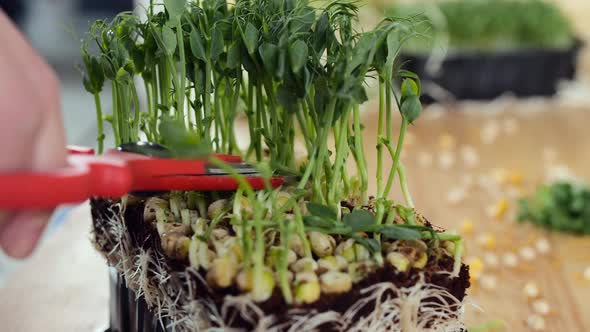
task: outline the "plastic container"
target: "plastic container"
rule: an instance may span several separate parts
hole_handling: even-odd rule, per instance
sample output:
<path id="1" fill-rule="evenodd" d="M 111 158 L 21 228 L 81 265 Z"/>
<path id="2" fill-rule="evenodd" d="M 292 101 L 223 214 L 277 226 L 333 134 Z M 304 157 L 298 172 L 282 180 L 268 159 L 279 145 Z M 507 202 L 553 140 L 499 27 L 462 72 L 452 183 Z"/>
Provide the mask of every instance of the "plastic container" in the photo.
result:
<path id="1" fill-rule="evenodd" d="M 403 54 L 400 60 L 404 62 L 404 68 L 414 72 L 420 76 L 425 87 L 429 83 L 433 83 L 445 90 L 458 100 L 486 100 L 495 98 L 505 93 L 509 92 L 519 97 L 540 96 L 550 96 L 555 94 L 558 82 L 562 80 L 572 80 L 575 75 L 577 56 L 582 45 L 579 41 L 569 49 L 532 49 L 508 51 L 495 53 L 469 52 L 461 52 L 450 54 L 443 60 L 439 73 L 435 76 L 426 73 L 425 66 L 429 55 L 417 55 Z M 424 91 L 423 102 L 432 102 L 435 98 Z"/>

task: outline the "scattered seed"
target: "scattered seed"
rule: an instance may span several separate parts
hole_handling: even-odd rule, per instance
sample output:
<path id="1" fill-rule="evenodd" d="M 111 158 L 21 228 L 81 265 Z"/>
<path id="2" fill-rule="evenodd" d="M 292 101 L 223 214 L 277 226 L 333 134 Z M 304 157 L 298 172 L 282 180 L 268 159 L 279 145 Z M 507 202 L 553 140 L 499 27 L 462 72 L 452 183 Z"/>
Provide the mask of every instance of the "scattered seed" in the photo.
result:
<path id="1" fill-rule="evenodd" d="M 551 246 L 549 242 L 546 238 L 540 238 L 536 241 L 535 246 L 537 251 L 541 254 L 547 254 L 551 250 Z"/>
<path id="2" fill-rule="evenodd" d="M 518 264 L 518 256 L 511 252 L 506 252 L 502 257 L 502 262 L 505 266 L 510 267 L 512 268 L 517 266 Z"/>
<path id="3" fill-rule="evenodd" d="M 491 144 L 496 140 L 499 135 L 500 129 L 498 122 L 495 120 L 491 120 L 486 123 L 481 130 L 480 135 L 481 140 L 485 144 Z"/>
<path id="4" fill-rule="evenodd" d="M 483 260 L 488 267 L 494 268 L 499 266 L 500 262 L 498 255 L 492 252 L 486 252 L 485 254 L 484 252 Z"/>
<path id="5" fill-rule="evenodd" d="M 469 266 L 471 278 L 475 279 L 473 280 L 478 280 L 482 273 L 485 265 L 484 264 L 482 260 L 478 257 L 473 257 L 467 260 Z"/>
<path id="6" fill-rule="evenodd" d="M 469 145 L 464 145 L 466 146 L 462 146 L 460 151 L 461 157 L 465 166 L 469 168 L 473 168 L 479 165 L 480 160 L 479 155 L 477 151 L 474 147 Z"/>
<path id="7" fill-rule="evenodd" d="M 533 314 L 534 315 L 530 315 L 527 319 L 527 323 L 528 327 L 534 331 L 544 331 L 545 329 L 546 324 L 545 323 L 545 319 L 539 315 Z"/>
<path id="8" fill-rule="evenodd" d="M 454 166 L 455 162 L 455 158 L 451 152 L 449 151 L 444 151 L 439 154 L 438 159 L 438 164 L 441 169 L 446 170 L 447 170 Z"/>
<path id="9" fill-rule="evenodd" d="M 536 254 L 533 248 L 527 246 L 520 249 L 519 253 L 523 260 L 528 261 L 533 261 L 536 256 Z"/>
<path id="10" fill-rule="evenodd" d="M 480 284 L 482 287 L 483 288 L 487 290 L 493 290 L 496 288 L 497 284 L 497 278 L 493 275 L 487 275 L 483 274 L 485 275 L 481 275 L 480 280 Z"/>
<path id="11" fill-rule="evenodd" d="M 524 285 L 523 290 L 524 293 L 527 298 L 534 298 L 538 297 L 540 292 L 539 291 L 537 284 L 535 282 L 529 281 Z"/>
<path id="12" fill-rule="evenodd" d="M 461 233 L 465 235 L 469 235 L 473 233 L 474 227 L 473 223 L 471 220 L 467 219 L 468 220 L 464 220 L 461 227 Z"/>
<path id="13" fill-rule="evenodd" d="M 465 188 L 461 187 L 457 187 L 452 189 L 447 193 L 447 201 L 451 204 L 457 204 L 463 201 L 467 195 L 467 192 Z"/>
<path id="14" fill-rule="evenodd" d="M 439 145 L 440 149 L 445 150 L 449 150 L 453 149 L 456 145 L 456 141 L 455 137 L 447 133 L 443 133 L 439 138 Z"/>
<path id="15" fill-rule="evenodd" d="M 550 306 L 547 300 L 543 299 L 537 299 L 539 300 L 535 300 L 532 304 L 533 310 L 538 314 L 544 316 L 548 315 L 550 312 Z"/>
<path id="16" fill-rule="evenodd" d="M 495 205 L 489 207 L 488 211 L 488 215 L 493 218 L 498 219 L 499 219 L 503 218 L 506 214 L 508 210 L 509 205 L 508 201 L 504 198 L 502 198 L 494 204 Z"/>
<path id="17" fill-rule="evenodd" d="M 476 241 L 478 245 L 479 245 L 485 249 L 489 250 L 493 250 L 496 249 L 496 237 L 493 235 L 489 233 L 484 233 L 478 236 Z"/>

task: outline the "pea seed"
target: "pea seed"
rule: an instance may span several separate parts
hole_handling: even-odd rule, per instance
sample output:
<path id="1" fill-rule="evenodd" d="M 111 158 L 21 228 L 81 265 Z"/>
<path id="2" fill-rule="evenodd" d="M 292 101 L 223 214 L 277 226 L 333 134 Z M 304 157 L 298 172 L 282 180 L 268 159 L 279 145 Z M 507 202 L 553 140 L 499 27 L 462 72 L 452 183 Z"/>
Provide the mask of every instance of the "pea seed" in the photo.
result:
<path id="1" fill-rule="evenodd" d="M 312 250 L 318 257 L 324 257 L 333 254 L 336 241 L 331 235 L 318 232 L 310 232 L 309 237 Z"/>
<path id="2" fill-rule="evenodd" d="M 346 273 L 330 271 L 320 276 L 320 280 L 321 288 L 322 292 L 328 294 L 339 294 L 347 292 L 352 288 L 352 278 Z"/>
<path id="3" fill-rule="evenodd" d="M 397 252 L 390 252 L 386 257 L 387 262 L 393 266 L 394 267 L 400 272 L 405 272 L 408 270 L 410 262 L 409 261 L 407 257 L 401 253 Z"/>
<path id="4" fill-rule="evenodd" d="M 148 222 L 152 222 L 156 220 L 156 210 L 163 210 L 168 208 L 168 201 L 165 200 L 158 197 L 151 197 L 146 200 L 144 207 L 144 211 L 143 215 L 144 221 Z"/>
<path id="5" fill-rule="evenodd" d="M 298 284 L 295 289 L 295 302 L 299 304 L 310 304 L 318 300 L 320 296 L 321 292 L 321 288 L 319 282 L 315 281 L 316 282 L 310 282 Z"/>

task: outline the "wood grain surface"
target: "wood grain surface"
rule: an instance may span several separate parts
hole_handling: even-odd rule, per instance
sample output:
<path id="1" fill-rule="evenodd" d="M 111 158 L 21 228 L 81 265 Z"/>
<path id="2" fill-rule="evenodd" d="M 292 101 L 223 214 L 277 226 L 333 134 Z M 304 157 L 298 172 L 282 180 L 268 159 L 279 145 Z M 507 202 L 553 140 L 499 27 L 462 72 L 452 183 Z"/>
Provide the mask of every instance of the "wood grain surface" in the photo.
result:
<path id="1" fill-rule="evenodd" d="M 403 158 L 409 178 L 409 183 L 417 207 L 433 224 L 461 232 L 465 220 L 473 221 L 473 233 L 466 235 L 468 260 L 478 259 L 484 262 L 480 275 L 469 292 L 466 309 L 466 319 L 470 327 L 491 320 L 502 320 L 505 327 L 497 331 L 528 331 L 526 320 L 534 313 L 532 301 L 523 294 L 524 283 L 531 282 L 538 284 L 541 299 L 549 304 L 550 312 L 544 319 L 547 331 L 590 332 L 590 282 L 582 279 L 582 270 L 590 264 L 590 238 L 548 233 L 528 225 L 517 224 L 514 220 L 514 197 L 518 192 L 527 193 L 544 180 L 547 170 L 557 165 L 566 165 L 579 176 L 590 182 L 590 106 L 578 107 L 543 99 L 518 102 L 510 99 L 502 99 L 491 104 L 475 103 L 430 107 L 412 128 Z M 3 331 L 96 331 L 107 324 L 108 290 L 106 265 L 89 243 L 90 218 L 88 207 L 84 205 L 74 211 L 65 225 L 46 241 L 31 260 L 12 275 L 7 284 L 0 292 L 0 323 Z M 371 174 L 375 174 L 375 134 L 374 113 L 367 112 L 366 145 Z M 524 247 L 534 248 L 539 238 L 547 238 L 552 248 L 544 255 L 536 251 L 534 261 L 525 261 L 519 253 Z M 503 169 L 508 173 L 522 173 L 522 184 L 517 186 L 497 184 Z M 488 209 L 503 199 L 508 200 L 508 211 L 503 218 L 490 217 Z M 503 266 L 501 257 L 513 252 L 519 260 L 516 268 Z M 484 259 L 491 255 L 500 258 L 500 265 L 495 267 Z M 489 244 L 480 245 L 482 236 L 495 239 L 495 248 Z M 456 193 L 462 191 L 465 197 L 457 200 Z M 465 150 L 472 152 L 465 160 Z"/>

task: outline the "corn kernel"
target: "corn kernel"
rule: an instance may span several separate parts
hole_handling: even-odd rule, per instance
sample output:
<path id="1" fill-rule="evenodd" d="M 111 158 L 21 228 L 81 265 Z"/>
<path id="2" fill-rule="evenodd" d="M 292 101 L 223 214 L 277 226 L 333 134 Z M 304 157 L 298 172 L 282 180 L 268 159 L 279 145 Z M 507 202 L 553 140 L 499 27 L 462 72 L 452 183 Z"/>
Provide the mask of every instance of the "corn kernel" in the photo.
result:
<path id="1" fill-rule="evenodd" d="M 507 181 L 509 183 L 512 185 L 516 186 L 520 186 L 523 184 L 524 178 L 523 174 L 519 171 L 515 171 L 517 170 L 513 171 L 512 171 L 508 174 Z"/>
<path id="2" fill-rule="evenodd" d="M 469 259 L 468 258 L 468 262 L 471 278 L 474 280 L 478 280 L 480 277 L 483 271 L 485 265 L 484 264 L 482 260 L 478 257 L 473 257 Z"/>
<path id="3" fill-rule="evenodd" d="M 461 233 L 465 235 L 469 235 L 473 233 L 474 227 L 473 222 L 470 220 L 464 220 L 461 227 Z"/>
<path id="4" fill-rule="evenodd" d="M 443 150 L 449 150 L 454 148 L 456 144 L 456 139 L 451 135 L 447 133 L 445 133 L 439 137 L 439 147 Z"/>
<path id="5" fill-rule="evenodd" d="M 524 247 L 522 248 L 521 248 L 519 253 L 522 259 L 526 261 L 533 261 L 536 255 L 534 250 L 530 247 Z"/>
<path id="6" fill-rule="evenodd" d="M 537 240 L 535 244 L 536 250 L 541 254 L 545 254 L 550 252 L 551 246 L 549 242 L 546 238 L 541 238 Z"/>
<path id="7" fill-rule="evenodd" d="M 549 303 L 544 299 L 537 299 L 539 300 L 535 300 L 532 304 L 533 309 L 536 313 L 540 315 L 545 316 L 549 314 L 551 310 Z"/>
<path id="8" fill-rule="evenodd" d="M 546 326 L 544 318 L 538 315 L 530 315 L 527 320 L 527 324 L 530 329 L 534 331 L 544 331 Z"/>
<path id="9" fill-rule="evenodd" d="M 539 291 L 537 284 L 535 282 L 529 281 L 524 285 L 523 290 L 524 293 L 527 298 L 534 298 L 538 297 L 540 292 Z"/>
<path id="10" fill-rule="evenodd" d="M 508 252 L 509 253 L 505 253 L 502 257 L 502 261 L 505 266 L 510 267 L 516 267 L 518 264 L 518 258 L 514 253 Z"/>
<path id="11" fill-rule="evenodd" d="M 493 290 L 496 288 L 497 284 L 497 278 L 493 275 L 481 275 L 480 279 L 480 283 L 483 289 L 489 290 Z"/>
<path id="12" fill-rule="evenodd" d="M 479 236 L 478 235 L 477 241 L 478 245 L 488 250 L 492 250 L 496 249 L 496 237 L 493 235 L 489 233 L 484 233 Z"/>
<path id="13" fill-rule="evenodd" d="M 509 204 L 507 200 L 503 198 L 499 200 L 496 204 L 490 207 L 489 213 L 490 217 L 497 218 L 495 219 L 500 219 L 504 217 L 509 208 Z"/>

